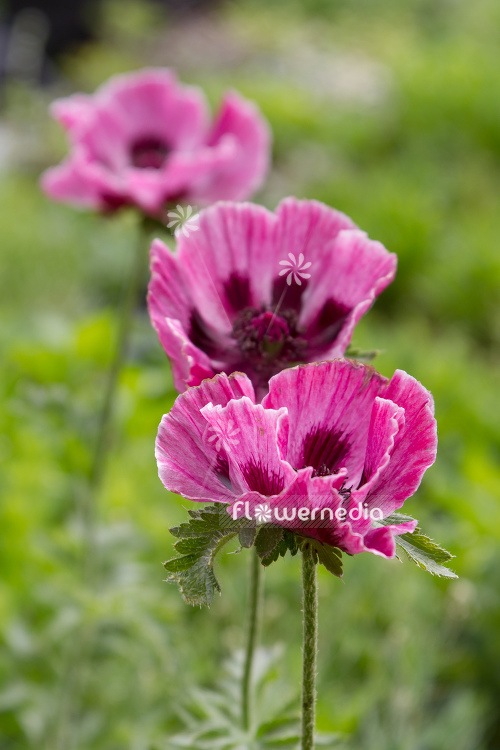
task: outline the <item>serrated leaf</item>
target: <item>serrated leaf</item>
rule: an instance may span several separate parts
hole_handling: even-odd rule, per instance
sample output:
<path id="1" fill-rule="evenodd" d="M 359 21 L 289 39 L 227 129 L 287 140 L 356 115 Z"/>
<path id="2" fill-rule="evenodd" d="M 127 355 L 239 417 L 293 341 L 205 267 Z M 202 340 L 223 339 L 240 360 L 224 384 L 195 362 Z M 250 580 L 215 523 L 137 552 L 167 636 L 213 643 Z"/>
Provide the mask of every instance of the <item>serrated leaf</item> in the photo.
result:
<path id="1" fill-rule="evenodd" d="M 453 559 L 454 555 L 442 548 L 434 541 L 422 533 L 421 529 L 417 526 L 413 533 L 408 533 L 395 537 L 396 545 L 403 549 L 409 558 L 413 561 L 420 567 L 437 576 L 449 578 L 459 578 L 456 574 L 448 568 L 443 565 Z M 404 514 L 395 513 L 379 522 L 383 525 L 396 524 L 403 523 L 414 519 Z"/>
<path id="2" fill-rule="evenodd" d="M 239 535 L 239 541 L 242 547 L 246 548 L 250 548 L 254 543 L 257 531 L 256 526 L 246 526 L 240 530 Z"/>
<path id="3" fill-rule="evenodd" d="M 255 548 L 258 555 L 261 560 L 271 554 L 283 538 L 283 530 L 281 527 L 271 526 L 262 526 L 259 530 L 255 542 Z"/>
<path id="4" fill-rule="evenodd" d="M 329 572 L 338 577 L 342 577 L 343 573 L 342 556 L 341 550 L 337 548 L 322 544 L 315 540 L 309 540 L 309 542 L 315 552 L 318 562 L 322 564 Z"/>
<path id="5" fill-rule="evenodd" d="M 214 559 L 222 546 L 238 533 L 238 522 L 233 522 L 224 510 L 216 506 L 207 506 L 201 509 L 189 511 L 190 520 L 170 530 L 178 540 L 173 546 L 180 555 L 163 563 L 170 575 L 167 581 L 178 585 L 182 596 L 188 604 L 210 606 L 216 592 L 220 593 L 221 589 L 213 570 Z"/>
<path id="6" fill-rule="evenodd" d="M 261 559 L 261 563 L 266 567 L 277 560 L 280 556 L 284 557 L 288 551 L 289 551 L 292 556 L 296 555 L 302 545 L 303 539 L 284 529 L 282 538 L 278 544 L 269 555 Z"/>

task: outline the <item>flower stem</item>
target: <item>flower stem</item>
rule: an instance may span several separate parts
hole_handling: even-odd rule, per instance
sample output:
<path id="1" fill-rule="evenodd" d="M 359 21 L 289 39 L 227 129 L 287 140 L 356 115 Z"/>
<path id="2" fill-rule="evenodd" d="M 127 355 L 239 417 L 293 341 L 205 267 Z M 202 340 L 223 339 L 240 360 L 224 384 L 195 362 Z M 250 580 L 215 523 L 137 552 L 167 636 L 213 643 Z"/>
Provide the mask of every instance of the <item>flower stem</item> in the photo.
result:
<path id="1" fill-rule="evenodd" d="M 317 658 L 318 628 L 318 603 L 317 580 L 317 568 L 313 555 L 313 551 L 310 545 L 305 544 L 302 551 L 303 562 L 302 567 L 303 593 L 303 667 L 302 690 L 302 750 L 314 750 L 315 740 L 316 676 Z"/>
<path id="2" fill-rule="evenodd" d="M 97 510 L 96 500 L 102 484 L 109 450 L 111 443 L 113 421 L 120 375 L 128 353 L 133 315 L 144 280 L 146 233 L 145 222 L 140 222 L 138 229 L 138 235 L 134 255 L 131 260 L 128 276 L 124 286 L 119 314 L 118 329 L 114 355 L 108 371 L 103 400 L 98 420 L 95 446 L 89 473 L 87 501 L 85 508 L 85 524 L 88 554 L 91 559 L 94 552 L 93 547 Z"/>
<path id="3" fill-rule="evenodd" d="M 248 617 L 247 643 L 242 684 L 242 721 L 244 730 L 248 730 L 250 726 L 252 715 L 252 673 L 254 653 L 258 635 L 258 628 L 260 612 L 262 583 L 261 566 L 257 553 L 253 550 L 252 554 L 250 574 L 249 602 Z"/>

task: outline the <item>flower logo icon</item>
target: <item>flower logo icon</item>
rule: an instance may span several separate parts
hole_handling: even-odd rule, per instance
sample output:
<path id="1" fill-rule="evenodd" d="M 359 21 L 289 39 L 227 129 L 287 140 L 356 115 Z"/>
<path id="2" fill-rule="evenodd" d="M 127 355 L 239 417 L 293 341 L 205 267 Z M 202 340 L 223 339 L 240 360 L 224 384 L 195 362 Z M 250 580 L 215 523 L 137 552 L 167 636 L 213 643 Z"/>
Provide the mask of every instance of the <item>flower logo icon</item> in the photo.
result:
<path id="1" fill-rule="evenodd" d="M 234 446 L 239 444 L 239 440 L 236 436 L 240 433 L 240 429 L 236 427 L 233 420 L 230 418 L 225 426 L 225 431 L 222 436 L 215 432 L 215 431 L 211 426 L 209 429 L 210 436 L 208 438 L 208 442 L 215 446 L 216 451 L 220 451 L 221 447 Z"/>
<path id="2" fill-rule="evenodd" d="M 190 233 L 198 230 L 199 228 L 197 221 L 197 214 L 193 212 L 193 207 L 189 205 L 184 208 L 178 204 L 175 210 L 169 211 L 167 215 L 171 220 L 167 225 L 168 228 L 173 228 L 176 237 L 181 234 L 188 238 Z"/>
<path id="3" fill-rule="evenodd" d="M 287 275 L 286 283 L 290 286 L 292 282 L 292 277 L 298 286 L 302 285 L 301 279 L 309 279 L 312 275 L 309 273 L 304 273 L 304 271 L 312 266 L 312 262 L 304 263 L 305 258 L 303 253 L 300 253 L 297 260 L 293 253 L 288 253 L 288 258 L 291 260 L 283 260 L 279 262 L 279 264 L 286 267 L 279 271 L 279 276 Z"/>
<path id="4" fill-rule="evenodd" d="M 271 521 L 272 514 L 270 506 L 266 503 L 262 503 L 264 504 L 259 504 L 255 507 L 254 511 L 254 515 L 257 523 L 263 523 Z"/>

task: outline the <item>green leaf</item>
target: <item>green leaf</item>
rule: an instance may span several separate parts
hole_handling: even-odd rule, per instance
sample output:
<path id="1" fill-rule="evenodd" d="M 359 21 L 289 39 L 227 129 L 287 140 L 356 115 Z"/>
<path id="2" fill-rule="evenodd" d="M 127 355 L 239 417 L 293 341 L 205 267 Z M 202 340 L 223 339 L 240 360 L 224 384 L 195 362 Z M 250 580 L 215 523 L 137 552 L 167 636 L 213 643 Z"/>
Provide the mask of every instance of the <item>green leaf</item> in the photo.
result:
<path id="1" fill-rule="evenodd" d="M 240 530 L 239 535 L 239 541 L 242 547 L 247 548 L 251 548 L 255 540 L 257 530 L 255 526 L 246 526 Z"/>
<path id="2" fill-rule="evenodd" d="M 322 544 L 322 543 L 315 540 L 309 540 L 309 543 L 314 551 L 317 561 L 323 565 L 329 572 L 338 577 L 342 577 L 343 573 L 342 558 L 341 550 L 337 548 Z"/>
<path id="3" fill-rule="evenodd" d="M 169 530 L 179 540 L 173 545 L 179 556 L 162 563 L 169 574 L 167 581 L 177 584 L 184 599 L 188 604 L 210 607 L 215 593 L 222 591 L 213 570 L 214 560 L 219 550 L 240 531 L 241 522 L 232 520 L 223 509 L 216 505 L 201 508 L 201 510 L 189 510 L 190 520 Z"/>
<path id="4" fill-rule="evenodd" d="M 255 545 L 256 551 L 260 559 L 262 560 L 271 554 L 283 538 L 283 529 L 280 527 L 263 525 L 259 530 L 256 538 Z"/>
<path id="5" fill-rule="evenodd" d="M 277 560 L 280 556 L 284 557 L 289 550 L 291 556 L 295 556 L 301 547 L 303 539 L 286 530 L 283 530 L 282 538 L 273 550 L 267 555 L 261 559 L 261 563 L 266 567 Z"/>
<path id="6" fill-rule="evenodd" d="M 410 559 L 414 561 L 418 566 L 428 571 L 433 575 L 449 578 L 459 578 L 456 574 L 448 568 L 443 565 L 453 559 L 454 555 L 442 548 L 434 541 L 422 533 L 421 529 L 417 526 L 413 533 L 407 533 L 396 537 L 395 539 L 397 546 L 402 548 Z M 404 514 L 395 513 L 379 522 L 381 525 L 398 524 L 414 519 Z"/>

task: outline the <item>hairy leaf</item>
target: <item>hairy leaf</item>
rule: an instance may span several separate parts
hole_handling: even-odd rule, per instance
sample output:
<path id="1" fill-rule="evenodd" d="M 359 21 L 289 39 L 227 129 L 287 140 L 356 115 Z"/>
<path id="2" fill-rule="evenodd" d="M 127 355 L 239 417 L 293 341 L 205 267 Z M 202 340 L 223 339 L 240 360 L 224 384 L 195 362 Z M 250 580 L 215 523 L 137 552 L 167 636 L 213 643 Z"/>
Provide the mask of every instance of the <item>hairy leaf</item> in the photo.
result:
<path id="1" fill-rule="evenodd" d="M 283 530 L 282 536 L 279 542 L 269 554 L 261 558 L 261 563 L 266 567 L 277 560 L 280 556 L 284 557 L 288 551 L 293 556 L 295 556 L 301 547 L 303 540 L 287 530 Z"/>
<path id="2" fill-rule="evenodd" d="M 433 575 L 450 578 L 458 578 L 456 574 L 443 565 L 455 557 L 421 532 L 421 529 L 417 526 L 413 533 L 407 533 L 396 537 L 395 539 L 397 546 L 403 549 L 409 558 L 415 562 L 418 566 L 428 571 Z M 395 513 L 379 522 L 383 525 L 398 524 L 414 519 L 404 514 Z"/>
<path id="3" fill-rule="evenodd" d="M 251 548 L 255 540 L 257 530 L 255 526 L 246 526 L 240 530 L 239 535 L 239 541 L 242 547 L 247 548 Z"/>
<path id="4" fill-rule="evenodd" d="M 281 527 L 271 526 L 261 526 L 256 537 L 255 544 L 256 551 L 260 559 L 262 560 L 272 553 L 274 549 L 278 546 L 283 537 L 283 530 Z"/>
<path id="5" fill-rule="evenodd" d="M 239 532 L 241 523 L 230 518 L 223 507 L 212 505 L 201 509 L 189 511 L 190 520 L 169 530 L 178 540 L 173 546 L 180 555 L 162 563 L 169 574 L 167 581 L 177 584 L 184 599 L 188 604 L 210 606 L 215 593 L 222 591 L 213 570 L 214 559 L 220 548 Z"/>
<path id="6" fill-rule="evenodd" d="M 341 550 L 337 548 L 322 544 L 315 540 L 308 540 L 315 554 L 316 561 L 322 564 L 329 572 L 338 577 L 342 577 L 343 571 Z"/>

